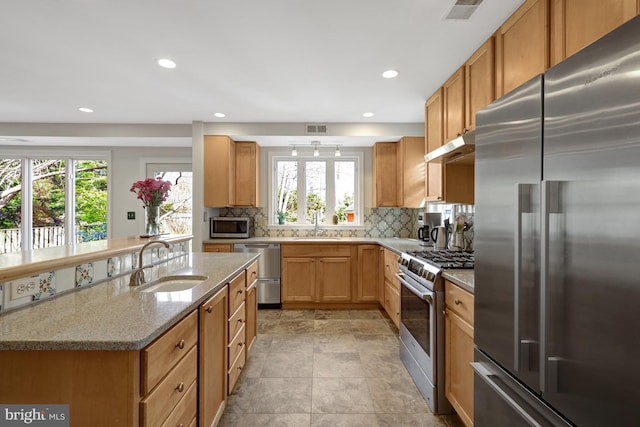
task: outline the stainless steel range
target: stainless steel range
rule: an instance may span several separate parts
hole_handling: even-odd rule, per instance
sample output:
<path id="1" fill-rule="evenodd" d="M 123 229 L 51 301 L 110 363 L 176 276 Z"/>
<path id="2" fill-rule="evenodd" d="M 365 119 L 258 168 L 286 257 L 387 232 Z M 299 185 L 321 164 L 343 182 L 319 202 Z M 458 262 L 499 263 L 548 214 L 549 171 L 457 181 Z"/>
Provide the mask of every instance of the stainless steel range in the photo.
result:
<path id="1" fill-rule="evenodd" d="M 404 252 L 398 260 L 400 271 L 397 276 L 401 283 L 400 338 L 400 357 L 432 412 L 436 414 L 451 413 L 451 407 L 444 394 L 444 310 L 445 306 L 444 293 L 444 281 L 442 277 L 442 270 L 448 268 L 473 268 L 473 252 L 434 251 Z"/>

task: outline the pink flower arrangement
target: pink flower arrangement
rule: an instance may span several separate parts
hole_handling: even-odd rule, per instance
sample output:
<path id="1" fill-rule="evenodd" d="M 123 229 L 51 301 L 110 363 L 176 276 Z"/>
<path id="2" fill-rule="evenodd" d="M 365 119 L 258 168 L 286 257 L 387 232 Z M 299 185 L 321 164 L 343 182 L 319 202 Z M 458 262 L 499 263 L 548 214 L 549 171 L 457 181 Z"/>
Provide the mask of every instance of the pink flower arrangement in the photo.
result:
<path id="1" fill-rule="evenodd" d="M 137 198 L 141 200 L 146 207 L 159 207 L 161 203 L 167 200 L 171 185 L 170 181 L 164 181 L 159 177 L 155 179 L 151 178 L 135 182 L 129 190 L 137 194 Z"/>

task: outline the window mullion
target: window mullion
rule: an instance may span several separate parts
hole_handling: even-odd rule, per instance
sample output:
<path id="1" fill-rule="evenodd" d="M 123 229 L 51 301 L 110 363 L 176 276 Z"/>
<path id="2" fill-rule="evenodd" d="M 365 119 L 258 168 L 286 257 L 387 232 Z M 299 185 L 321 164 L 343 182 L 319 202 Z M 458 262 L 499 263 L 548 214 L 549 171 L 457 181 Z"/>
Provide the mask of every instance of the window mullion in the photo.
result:
<path id="1" fill-rule="evenodd" d="M 75 163 L 72 158 L 67 158 L 65 167 L 65 181 L 66 185 L 65 192 L 65 245 L 71 245 L 75 244 Z"/>
<path id="2" fill-rule="evenodd" d="M 23 158 L 21 166 L 22 179 L 21 186 L 22 193 L 21 208 L 22 213 L 21 232 L 22 236 L 21 249 L 23 251 L 31 251 L 33 248 L 33 221 L 32 198 L 32 169 L 33 171 L 31 158 Z"/>
<path id="3" fill-rule="evenodd" d="M 325 177 L 326 199 L 326 224 L 332 224 L 331 220 L 332 216 L 335 212 L 335 202 L 336 198 L 335 191 L 335 160 L 326 160 L 326 170 L 327 172 Z"/>
<path id="4" fill-rule="evenodd" d="M 297 188 L 298 210 L 298 224 L 302 224 L 306 223 L 306 161 L 302 160 L 298 160 L 297 170 L 298 170 Z"/>

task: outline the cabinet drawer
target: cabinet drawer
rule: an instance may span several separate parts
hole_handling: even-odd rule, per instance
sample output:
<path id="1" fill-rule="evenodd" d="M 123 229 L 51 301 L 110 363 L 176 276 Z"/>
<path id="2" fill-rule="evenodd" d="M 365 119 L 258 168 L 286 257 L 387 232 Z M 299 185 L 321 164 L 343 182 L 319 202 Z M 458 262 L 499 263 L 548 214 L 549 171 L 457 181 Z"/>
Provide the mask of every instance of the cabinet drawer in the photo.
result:
<path id="1" fill-rule="evenodd" d="M 257 280 L 258 270 L 258 264 L 259 263 L 255 262 L 249 266 L 246 271 L 246 282 L 245 287 L 248 288 L 253 285 L 256 280 Z"/>
<path id="2" fill-rule="evenodd" d="M 242 326 L 246 323 L 246 304 L 243 302 L 233 315 L 229 318 L 228 323 L 229 339 L 233 339 Z"/>
<path id="3" fill-rule="evenodd" d="M 236 359 L 238 355 L 244 348 L 246 344 L 246 337 L 245 332 L 246 330 L 244 324 L 242 326 L 236 335 L 233 337 L 230 336 L 230 341 L 228 345 L 228 358 L 230 364 Z"/>
<path id="4" fill-rule="evenodd" d="M 397 281 L 395 275 L 398 271 L 398 255 L 391 251 L 385 248 L 384 253 L 384 277 L 391 282 Z"/>
<path id="5" fill-rule="evenodd" d="M 162 427 L 184 426 L 188 425 L 197 414 L 197 381 L 194 381 L 189 387 L 184 397 L 179 402 L 174 409 L 169 415 L 162 425 Z"/>
<path id="6" fill-rule="evenodd" d="M 197 347 L 193 347 L 188 353 L 176 366 L 141 403 L 141 417 L 143 426 L 156 426 L 161 424 L 177 404 L 183 397 L 189 386 L 196 381 L 197 375 Z"/>
<path id="7" fill-rule="evenodd" d="M 245 365 L 246 357 L 245 349 L 243 348 L 241 352 L 231 367 L 228 372 L 228 393 L 231 394 L 239 377 L 244 366 Z"/>
<path id="8" fill-rule="evenodd" d="M 305 257 L 351 257 L 351 245 L 343 244 L 338 245 L 332 244 L 311 245 L 307 244 L 297 244 L 293 245 L 281 245 L 282 257 L 294 257 L 298 258 Z"/>
<path id="9" fill-rule="evenodd" d="M 385 281 L 385 288 L 384 292 L 385 294 L 384 307 L 391 319 L 397 327 L 399 327 L 400 315 L 400 296 L 398 290 L 396 290 L 394 285 L 388 281 Z"/>
<path id="10" fill-rule="evenodd" d="M 231 244 L 218 244 L 204 243 L 203 246 L 203 252 L 215 252 L 224 253 L 233 252 L 232 248 L 233 249 Z"/>
<path id="11" fill-rule="evenodd" d="M 235 313 L 235 312 L 245 299 L 245 290 L 246 274 L 244 271 L 239 275 L 230 281 L 229 286 L 229 313 Z"/>
<path id="12" fill-rule="evenodd" d="M 474 296 L 470 293 L 462 289 L 451 282 L 445 280 L 445 301 L 446 305 L 449 309 L 457 314 L 464 320 L 473 326 L 474 322 Z"/>
<path id="13" fill-rule="evenodd" d="M 142 391 L 143 395 L 148 394 L 177 362 L 185 356 L 191 347 L 197 343 L 197 321 L 198 323 L 197 311 L 194 311 L 142 351 Z"/>

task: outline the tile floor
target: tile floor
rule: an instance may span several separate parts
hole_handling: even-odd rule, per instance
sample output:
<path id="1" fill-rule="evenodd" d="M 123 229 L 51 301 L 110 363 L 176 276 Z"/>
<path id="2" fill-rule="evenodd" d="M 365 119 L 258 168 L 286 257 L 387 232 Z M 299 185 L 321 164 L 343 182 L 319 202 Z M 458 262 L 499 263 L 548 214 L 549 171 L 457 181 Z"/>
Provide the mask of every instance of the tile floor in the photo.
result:
<path id="1" fill-rule="evenodd" d="M 379 310 L 258 310 L 258 336 L 244 370 L 233 393 L 228 399 L 226 408 L 219 425 L 226 427 L 292 426 L 346 426 L 350 427 L 395 426 L 462 427 L 458 417 L 432 415 L 399 358 L 397 328 Z"/>

